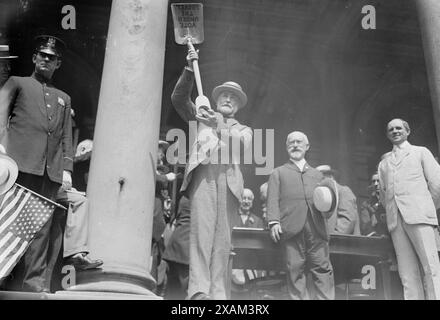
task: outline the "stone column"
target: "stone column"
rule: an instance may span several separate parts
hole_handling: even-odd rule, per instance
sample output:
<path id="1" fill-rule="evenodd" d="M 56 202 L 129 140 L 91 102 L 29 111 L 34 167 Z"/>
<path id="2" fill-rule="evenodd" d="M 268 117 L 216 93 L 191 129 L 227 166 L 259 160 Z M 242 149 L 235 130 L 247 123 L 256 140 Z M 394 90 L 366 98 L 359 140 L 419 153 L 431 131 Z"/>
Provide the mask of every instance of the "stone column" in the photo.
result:
<path id="1" fill-rule="evenodd" d="M 423 43 L 426 66 L 428 77 L 436 129 L 438 143 L 440 144 L 440 1 L 436 0 L 415 0 L 418 13 L 421 32 Z"/>
<path id="2" fill-rule="evenodd" d="M 89 243 L 90 257 L 104 260 L 102 269 L 78 273 L 77 278 L 77 285 L 69 288 L 75 291 L 93 291 L 137 294 L 153 296 L 150 290 L 154 287 L 155 283 L 149 272 L 155 185 L 155 169 L 159 132 L 164 63 L 168 0 L 113 0 L 112 4 L 103 74 L 102 79 L 94 138 L 94 146 L 87 191 L 90 202 L 89 213 Z"/>

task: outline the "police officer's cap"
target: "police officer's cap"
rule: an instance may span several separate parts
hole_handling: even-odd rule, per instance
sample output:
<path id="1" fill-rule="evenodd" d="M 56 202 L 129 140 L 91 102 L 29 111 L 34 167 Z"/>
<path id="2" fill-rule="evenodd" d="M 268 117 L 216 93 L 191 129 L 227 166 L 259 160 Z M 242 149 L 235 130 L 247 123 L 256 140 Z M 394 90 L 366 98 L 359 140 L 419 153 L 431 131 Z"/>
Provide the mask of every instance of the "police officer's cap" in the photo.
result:
<path id="1" fill-rule="evenodd" d="M 36 37 L 35 38 L 35 50 L 38 52 L 42 52 L 50 55 L 54 55 L 58 57 L 61 57 L 66 47 L 66 43 L 57 37 L 50 35 L 40 35 Z"/>

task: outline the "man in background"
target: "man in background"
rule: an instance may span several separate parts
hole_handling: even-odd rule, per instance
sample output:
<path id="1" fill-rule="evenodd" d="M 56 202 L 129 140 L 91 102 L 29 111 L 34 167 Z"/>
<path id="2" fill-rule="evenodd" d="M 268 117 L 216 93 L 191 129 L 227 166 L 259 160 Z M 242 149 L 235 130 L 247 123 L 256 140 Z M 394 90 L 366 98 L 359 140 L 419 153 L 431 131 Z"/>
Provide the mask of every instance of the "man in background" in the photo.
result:
<path id="1" fill-rule="evenodd" d="M 187 295 L 189 275 L 189 252 L 190 230 L 190 206 L 189 199 L 183 195 L 179 202 L 177 213 L 174 219 L 173 218 L 175 227 L 167 244 L 162 258 L 167 261 L 168 267 L 167 278 L 167 287 L 165 297 L 166 299 L 177 300 L 183 300 Z"/>
<path id="2" fill-rule="evenodd" d="M 238 212 L 232 218 L 232 226 L 235 227 L 263 228 L 264 228 L 264 224 L 262 219 L 258 216 L 254 214 L 251 210 L 253 207 L 254 195 L 251 189 L 245 188 L 242 194 L 242 198 Z"/>
<path id="3" fill-rule="evenodd" d="M 371 176 L 371 182 L 368 188 L 369 193 L 369 199 L 364 201 L 361 205 L 360 212 L 360 230 L 362 235 L 368 236 L 372 236 L 389 235 L 386 224 L 386 214 L 385 209 L 381 203 L 379 198 L 380 194 L 379 180 L 379 176 L 377 172 Z"/>
<path id="4" fill-rule="evenodd" d="M 0 45 L 0 89 L 8 79 L 10 75 L 11 69 L 11 60 L 17 58 L 17 56 L 11 56 L 9 52 L 9 46 L 7 45 Z"/>
<path id="5" fill-rule="evenodd" d="M 321 165 L 315 168 L 320 171 L 325 177 L 335 181 L 337 185 L 339 201 L 336 213 L 329 218 L 328 223 L 330 233 L 343 234 L 360 234 L 359 227 L 359 220 L 357 206 L 356 197 L 350 188 L 347 186 L 342 185 L 337 182 L 335 178 L 335 171 L 328 165 Z"/>
<path id="6" fill-rule="evenodd" d="M 249 228 L 264 228 L 264 223 L 262 219 L 258 216 L 254 214 L 251 210 L 253 206 L 254 195 L 251 189 L 245 188 L 242 194 L 242 199 L 238 213 L 232 218 L 232 227 Z M 263 275 L 263 271 L 253 270 L 233 269 L 231 277 L 232 285 L 231 289 L 233 294 L 239 291 L 240 286 L 242 286 L 247 282 Z"/>

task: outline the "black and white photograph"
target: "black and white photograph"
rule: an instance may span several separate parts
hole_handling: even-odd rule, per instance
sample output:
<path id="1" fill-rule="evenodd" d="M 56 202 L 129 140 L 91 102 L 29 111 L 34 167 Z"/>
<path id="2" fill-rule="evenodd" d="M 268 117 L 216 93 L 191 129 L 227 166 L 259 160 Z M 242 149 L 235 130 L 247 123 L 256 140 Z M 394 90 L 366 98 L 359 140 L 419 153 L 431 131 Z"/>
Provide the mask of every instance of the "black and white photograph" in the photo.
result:
<path id="1" fill-rule="evenodd" d="M 440 0 L 197 0 L 0 0 L 0 300 L 152 300 L 165 302 L 168 317 L 192 316 L 202 318 L 230 315 L 271 316 L 271 303 L 280 300 L 440 300 L 440 161 Z"/>

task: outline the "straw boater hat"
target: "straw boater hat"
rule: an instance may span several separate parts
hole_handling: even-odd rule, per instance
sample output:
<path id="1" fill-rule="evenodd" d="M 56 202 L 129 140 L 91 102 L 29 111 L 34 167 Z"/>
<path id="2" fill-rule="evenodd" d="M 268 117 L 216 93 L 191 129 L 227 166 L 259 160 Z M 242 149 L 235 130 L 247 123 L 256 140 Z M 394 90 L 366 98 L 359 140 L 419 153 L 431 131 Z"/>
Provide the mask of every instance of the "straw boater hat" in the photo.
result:
<path id="1" fill-rule="evenodd" d="M 18 57 L 19 56 L 11 56 L 9 52 L 9 45 L 0 45 L 0 59 L 14 59 Z"/>
<path id="2" fill-rule="evenodd" d="M 93 149 L 93 141 L 89 139 L 85 139 L 78 144 L 76 150 L 75 157 L 78 157 L 92 151 Z"/>
<path id="3" fill-rule="evenodd" d="M 217 99 L 222 92 L 226 91 L 230 91 L 236 94 L 242 104 L 239 107 L 239 109 L 244 107 L 247 103 L 247 96 L 240 85 L 237 83 L 232 81 L 228 81 L 214 88 L 212 92 L 212 97 L 214 101 L 217 101 Z"/>
<path id="4" fill-rule="evenodd" d="M 316 169 L 324 174 L 325 173 L 329 173 L 334 175 L 334 174 L 338 172 L 332 168 L 331 167 L 330 165 L 319 165 L 321 166 L 317 166 Z"/>
<path id="5" fill-rule="evenodd" d="M 4 147 L 0 144 L 0 195 L 6 193 L 14 184 L 17 178 L 18 174 L 18 167 L 16 163 L 13 159 L 6 155 Z"/>
<path id="6" fill-rule="evenodd" d="M 168 142 L 163 140 L 159 140 L 159 147 L 164 148 L 162 149 L 167 149 L 169 147 L 169 143 Z"/>
<path id="7" fill-rule="evenodd" d="M 319 186 L 315 188 L 313 195 L 313 202 L 315 206 L 322 214 L 325 218 L 329 218 L 336 212 L 338 205 L 339 200 L 337 186 L 335 181 L 331 179 L 326 178 L 321 182 Z"/>

